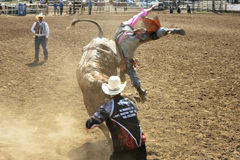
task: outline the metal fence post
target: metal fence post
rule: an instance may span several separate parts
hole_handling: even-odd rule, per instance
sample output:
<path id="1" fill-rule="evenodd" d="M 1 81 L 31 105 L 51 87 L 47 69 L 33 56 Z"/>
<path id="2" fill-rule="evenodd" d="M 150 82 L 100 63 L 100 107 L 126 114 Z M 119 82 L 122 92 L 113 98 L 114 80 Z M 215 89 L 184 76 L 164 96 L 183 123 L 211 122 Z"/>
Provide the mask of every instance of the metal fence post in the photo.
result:
<path id="1" fill-rule="evenodd" d="M 222 0 L 221 0 L 221 3 L 220 4 L 221 6 L 220 9 L 222 13 Z"/>
<path id="2" fill-rule="evenodd" d="M 215 0 L 212 0 L 212 11 L 215 12 Z"/>

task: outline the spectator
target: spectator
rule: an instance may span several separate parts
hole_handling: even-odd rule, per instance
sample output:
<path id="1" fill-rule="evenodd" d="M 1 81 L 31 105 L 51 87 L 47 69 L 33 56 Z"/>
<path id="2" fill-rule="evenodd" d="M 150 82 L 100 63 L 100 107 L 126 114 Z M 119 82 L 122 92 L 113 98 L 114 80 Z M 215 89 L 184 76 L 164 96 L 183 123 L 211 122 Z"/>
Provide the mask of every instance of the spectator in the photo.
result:
<path id="1" fill-rule="evenodd" d="M 191 13 L 191 9 L 189 3 L 187 6 L 187 13 Z"/>
<path id="2" fill-rule="evenodd" d="M 33 4 L 32 0 L 29 0 L 30 6 L 32 9 L 32 4 Z"/>
<path id="3" fill-rule="evenodd" d="M 70 1 L 68 5 L 69 7 L 69 14 L 71 14 L 72 8 L 72 3 Z"/>
<path id="4" fill-rule="evenodd" d="M 60 14 L 61 16 L 63 11 L 64 5 L 65 4 L 61 1 L 59 5 L 60 7 Z"/>
<path id="5" fill-rule="evenodd" d="M 92 0 L 89 0 L 88 4 L 89 14 L 90 16 L 91 14 L 91 13 L 93 2 L 90 1 Z"/>
<path id="6" fill-rule="evenodd" d="M 174 7 L 170 6 L 169 11 L 169 13 L 173 13 L 173 8 Z"/>
<path id="7" fill-rule="evenodd" d="M 131 101 L 127 98 L 122 97 L 120 94 L 125 87 L 127 83 L 121 84 L 120 78 L 117 76 L 111 76 L 108 81 L 108 85 L 107 83 L 102 83 L 102 89 L 104 93 L 111 96 L 111 99 L 100 107 L 98 111 L 89 119 L 87 120 L 85 128 L 86 130 L 91 129 L 99 125 L 105 121 L 111 134 L 113 144 L 113 148 L 114 152 L 110 155 L 110 160 L 146 160 L 147 157 L 145 143 L 146 137 L 142 131 L 137 115 L 137 108 L 136 104 Z"/>
<path id="8" fill-rule="evenodd" d="M 177 9 L 178 14 L 179 13 L 181 13 L 181 10 L 179 6 Z"/>
<path id="9" fill-rule="evenodd" d="M 57 9 L 57 14 L 59 14 L 58 4 L 55 2 L 54 5 L 54 15 L 56 15 L 56 11 Z"/>
<path id="10" fill-rule="evenodd" d="M 34 34 L 35 32 L 35 61 L 39 61 L 39 51 L 40 43 L 43 49 L 44 55 L 44 60 L 48 60 L 48 56 L 47 43 L 49 36 L 49 28 L 47 23 L 43 21 L 44 17 L 42 13 L 41 13 L 35 17 L 40 21 L 35 22 L 32 27 L 31 30 Z"/>
<path id="11" fill-rule="evenodd" d="M 44 0 L 40 0 L 40 6 L 38 7 L 43 8 Z"/>

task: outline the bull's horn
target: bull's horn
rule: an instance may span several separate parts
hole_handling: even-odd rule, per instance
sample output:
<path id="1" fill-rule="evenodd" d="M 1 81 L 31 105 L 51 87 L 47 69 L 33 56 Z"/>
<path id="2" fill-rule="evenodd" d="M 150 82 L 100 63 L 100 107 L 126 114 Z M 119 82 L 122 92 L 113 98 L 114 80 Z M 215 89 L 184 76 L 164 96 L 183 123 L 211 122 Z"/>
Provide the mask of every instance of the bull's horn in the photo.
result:
<path id="1" fill-rule="evenodd" d="M 97 26 L 99 30 L 98 38 L 99 36 L 99 38 L 103 38 L 103 31 L 101 25 L 97 22 L 93 20 L 87 19 L 74 19 L 71 23 L 69 27 L 67 27 L 68 29 L 75 26 L 76 23 L 82 21 L 86 21 L 91 22 L 97 25 Z"/>

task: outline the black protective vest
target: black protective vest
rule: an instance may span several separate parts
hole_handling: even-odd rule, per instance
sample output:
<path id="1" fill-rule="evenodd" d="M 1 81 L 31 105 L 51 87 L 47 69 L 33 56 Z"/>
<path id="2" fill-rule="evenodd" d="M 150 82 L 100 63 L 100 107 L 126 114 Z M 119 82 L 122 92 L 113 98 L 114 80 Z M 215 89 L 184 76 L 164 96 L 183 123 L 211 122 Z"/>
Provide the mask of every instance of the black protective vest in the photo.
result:
<path id="1" fill-rule="evenodd" d="M 141 143 L 142 133 L 137 116 L 137 112 L 136 109 L 133 104 L 129 99 L 121 97 L 122 96 L 117 96 L 113 98 L 114 102 L 114 105 L 113 110 L 111 116 L 106 122 L 107 125 L 111 133 L 112 138 L 113 142 L 113 147 L 114 151 L 124 151 L 134 149 L 141 147 Z"/>
<path id="2" fill-rule="evenodd" d="M 38 33 L 39 34 L 46 34 L 46 31 L 45 22 L 42 21 L 42 23 L 38 22 L 37 22 L 39 26 Z"/>

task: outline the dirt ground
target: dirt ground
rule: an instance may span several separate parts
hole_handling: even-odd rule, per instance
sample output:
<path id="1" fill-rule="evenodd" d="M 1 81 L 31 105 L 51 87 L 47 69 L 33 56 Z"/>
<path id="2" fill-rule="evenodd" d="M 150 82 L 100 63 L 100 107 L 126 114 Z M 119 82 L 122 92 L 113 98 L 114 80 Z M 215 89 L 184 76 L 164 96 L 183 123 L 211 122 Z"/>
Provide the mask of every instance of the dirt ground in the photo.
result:
<path id="1" fill-rule="evenodd" d="M 151 56 L 155 56 L 155 61 L 151 66 L 140 69 L 138 73 L 144 89 L 149 89 L 146 103 L 138 105 L 139 110 L 138 114 L 143 131 L 147 137 L 146 146 L 149 160 L 169 159 L 184 160 L 199 160 L 208 159 L 235 160 L 240 159 L 240 54 L 240 14 L 169 14 L 162 12 L 150 12 L 149 17 L 159 16 L 162 26 L 167 27 L 180 27 L 186 30 L 186 36 L 171 35 L 142 45 L 137 50 L 135 56 L 144 65 L 151 62 Z M 73 19 L 92 19 L 98 21 L 102 26 L 104 31 L 104 37 L 112 39 L 117 28 L 120 23 L 132 17 L 134 13 L 117 14 L 111 13 L 105 13 L 99 14 L 95 13 L 91 15 L 57 16 L 48 16 L 44 19 L 50 26 L 50 37 L 48 43 L 49 59 L 46 63 L 43 59 L 42 47 L 40 51 L 40 62 L 34 64 L 34 43 L 33 34 L 30 30 L 36 19 L 34 15 L 20 17 L 0 15 L 0 156 L 0 160 L 107 160 L 110 154 L 105 138 L 101 131 L 97 128 L 88 131 L 84 129 L 85 121 L 89 118 L 82 100 L 82 94 L 78 86 L 76 78 L 76 68 L 81 58 L 82 48 L 98 35 L 97 27 L 93 24 L 85 22 L 78 23 L 74 30 L 65 30 Z M 136 92 L 127 76 L 128 83 L 125 92 Z M 142 27 L 141 22 L 136 27 Z"/>

